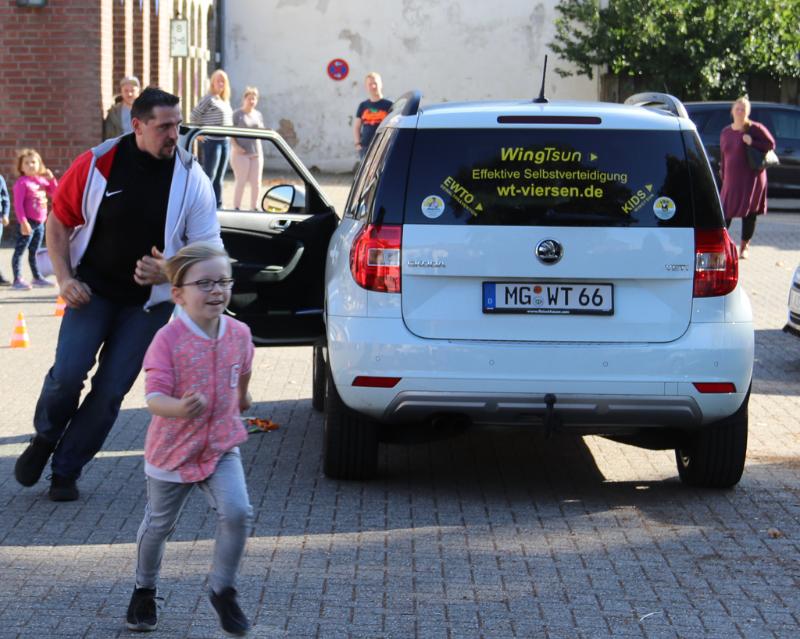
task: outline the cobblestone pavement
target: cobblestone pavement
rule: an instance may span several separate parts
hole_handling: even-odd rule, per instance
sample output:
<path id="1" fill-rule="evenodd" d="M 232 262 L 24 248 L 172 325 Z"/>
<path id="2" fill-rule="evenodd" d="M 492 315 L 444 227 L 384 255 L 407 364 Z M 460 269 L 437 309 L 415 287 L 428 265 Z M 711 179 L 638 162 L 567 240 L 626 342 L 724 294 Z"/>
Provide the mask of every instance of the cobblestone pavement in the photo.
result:
<path id="1" fill-rule="evenodd" d="M 242 566 L 239 586 L 243 607 L 254 622 L 253 637 L 319 638 L 698 637 L 800 637 L 800 434 L 800 341 L 781 332 L 791 273 L 800 258 L 800 214 L 779 214 L 760 219 L 750 260 L 741 263 L 741 276 L 755 306 L 757 359 L 751 404 L 751 433 L 745 478 L 734 490 L 718 492 L 687 489 L 678 482 L 672 453 L 641 450 L 594 437 L 542 436 L 524 429 L 465 432 L 382 446 L 379 480 L 367 483 L 331 482 L 321 472 L 321 416 L 311 409 L 311 354 L 308 348 L 258 349 L 255 362 L 252 415 L 272 418 L 280 430 L 252 436 L 242 449 L 257 521 Z M 52 356 L 59 319 L 53 316 L 55 295 L 49 291 L 14 292 L 0 291 L 0 339 L 10 338 L 17 312 L 24 312 L 32 345 L 28 349 L 0 348 L 3 397 L 0 439 L 0 638 L 129 637 L 123 618 L 132 587 L 135 536 L 145 502 L 141 447 L 148 419 L 139 378 L 101 454 L 84 471 L 79 502 L 55 505 L 46 498 L 46 481 L 24 490 L 12 478 L 13 463 L 27 441 L 35 399 Z M 157 637 L 198 639 L 222 636 L 205 599 L 206 576 L 214 535 L 214 520 L 201 494 L 194 494 L 167 548 L 160 590 L 164 600 Z M 7 274 L 11 251 L 1 249 L 0 263 Z M 332 184 L 340 200 L 343 186 Z"/>

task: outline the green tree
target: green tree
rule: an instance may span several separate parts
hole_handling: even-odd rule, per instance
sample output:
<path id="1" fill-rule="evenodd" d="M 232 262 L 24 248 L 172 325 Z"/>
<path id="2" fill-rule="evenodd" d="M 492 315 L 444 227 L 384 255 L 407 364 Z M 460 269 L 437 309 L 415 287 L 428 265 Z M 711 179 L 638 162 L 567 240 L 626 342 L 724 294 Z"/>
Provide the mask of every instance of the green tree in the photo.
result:
<path id="1" fill-rule="evenodd" d="M 602 9 L 598 0 L 560 0 L 557 6 L 556 35 L 550 46 L 554 52 L 577 67 L 577 73 L 591 77 L 598 66 L 618 75 L 647 78 L 653 85 L 653 89 L 665 90 L 685 99 L 729 98 L 745 92 L 748 76 L 769 75 L 775 78 L 800 78 L 800 0 L 759 0 L 748 2 L 740 0 L 611 0 Z M 557 68 L 561 76 L 573 75 L 571 71 Z"/>

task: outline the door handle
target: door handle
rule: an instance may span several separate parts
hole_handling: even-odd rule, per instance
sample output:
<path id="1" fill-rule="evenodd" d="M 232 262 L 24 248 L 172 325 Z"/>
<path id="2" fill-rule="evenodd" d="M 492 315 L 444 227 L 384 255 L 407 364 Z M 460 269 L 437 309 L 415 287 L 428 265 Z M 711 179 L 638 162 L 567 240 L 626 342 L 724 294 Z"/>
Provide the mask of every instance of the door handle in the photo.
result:
<path id="1" fill-rule="evenodd" d="M 288 219 L 276 219 L 271 221 L 269 225 L 271 229 L 283 230 L 287 229 L 291 225 L 293 221 Z"/>

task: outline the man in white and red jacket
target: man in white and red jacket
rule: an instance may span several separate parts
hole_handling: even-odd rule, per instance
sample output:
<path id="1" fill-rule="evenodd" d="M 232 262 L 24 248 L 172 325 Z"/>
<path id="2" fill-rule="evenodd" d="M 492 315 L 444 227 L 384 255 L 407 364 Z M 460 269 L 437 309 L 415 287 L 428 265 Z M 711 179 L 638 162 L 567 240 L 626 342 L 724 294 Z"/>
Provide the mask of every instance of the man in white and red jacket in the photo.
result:
<path id="1" fill-rule="evenodd" d="M 178 147 L 178 129 L 182 119 L 178 97 L 158 89 L 148 88 L 134 101 L 131 113 L 134 132 L 105 142 L 79 156 L 64 175 L 54 199 L 53 214 L 46 225 L 47 255 L 67 307 L 59 334 L 54 363 L 45 378 L 34 416 L 35 436 L 15 464 L 15 477 L 22 486 L 35 485 L 52 453 L 52 474 L 49 495 L 53 501 L 72 501 L 79 497 L 76 482 L 83 468 L 101 448 L 117 416 L 121 402 L 138 375 L 145 352 L 155 332 L 168 321 L 173 309 L 163 263 L 184 245 L 198 241 L 221 243 L 215 198 L 211 183 L 194 157 Z M 99 364 L 91 382 L 91 391 L 80 401 L 81 390 L 99 354 Z"/>

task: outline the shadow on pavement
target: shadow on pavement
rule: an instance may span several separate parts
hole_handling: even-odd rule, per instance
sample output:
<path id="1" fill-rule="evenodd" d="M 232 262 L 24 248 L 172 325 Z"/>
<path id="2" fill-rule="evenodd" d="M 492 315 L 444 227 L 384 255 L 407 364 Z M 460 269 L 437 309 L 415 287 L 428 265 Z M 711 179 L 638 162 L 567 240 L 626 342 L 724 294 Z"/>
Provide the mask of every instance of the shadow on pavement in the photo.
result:
<path id="1" fill-rule="evenodd" d="M 796 472 L 798 465 L 790 460 L 760 460 L 747 469 L 743 483 L 734 491 L 704 491 L 683 487 L 671 465 L 668 478 L 663 478 L 663 462 L 671 453 L 633 452 L 638 455 L 667 455 L 658 458 L 661 479 L 644 476 L 634 481 L 607 481 L 584 438 L 561 433 L 549 437 L 528 427 L 459 428 L 427 435 L 419 429 L 380 447 L 379 478 L 366 482 L 333 481 L 324 477 L 321 471 L 322 416 L 308 409 L 300 411 L 296 401 L 258 403 L 250 414 L 269 416 L 281 425 L 277 431 L 253 434 L 241 448 L 256 520 L 254 536 L 299 535 L 384 531 L 407 526 L 405 513 L 414 510 L 414 525 L 461 526 L 468 524 L 491 526 L 511 518 L 518 527 L 545 527 L 564 518 L 609 517 L 621 509 L 672 526 L 695 525 L 697 514 L 747 498 L 751 479 L 755 475 L 759 483 L 776 481 L 775 473 Z M 145 409 L 123 410 L 105 449 L 87 467 L 79 483 L 82 495 L 78 502 L 55 505 L 46 498 L 48 483 L 44 478 L 29 490 L 18 486 L 12 476 L 15 453 L 0 458 L 0 506 L 5 514 L 0 522 L 0 545 L 75 545 L 69 533 L 93 527 L 84 544 L 133 543 L 146 499 L 141 450 L 148 418 Z M 214 538 L 214 516 L 199 490 L 193 493 L 173 537 L 173 541 Z M 624 460 L 631 448 L 602 440 L 606 458 Z M 29 435 L 0 439 L 0 444 L 19 444 L 20 451 Z M 56 513 L 58 525 L 51 532 L 42 524 Z M 490 503 L 506 503 L 503 514 L 493 512 Z M 758 465 L 769 465 L 769 472 L 758 472 Z M 340 514 L 331 517 L 334 501 Z"/>

